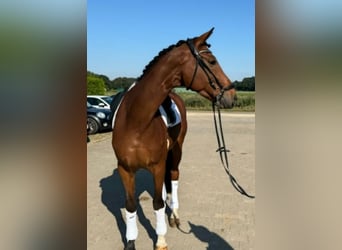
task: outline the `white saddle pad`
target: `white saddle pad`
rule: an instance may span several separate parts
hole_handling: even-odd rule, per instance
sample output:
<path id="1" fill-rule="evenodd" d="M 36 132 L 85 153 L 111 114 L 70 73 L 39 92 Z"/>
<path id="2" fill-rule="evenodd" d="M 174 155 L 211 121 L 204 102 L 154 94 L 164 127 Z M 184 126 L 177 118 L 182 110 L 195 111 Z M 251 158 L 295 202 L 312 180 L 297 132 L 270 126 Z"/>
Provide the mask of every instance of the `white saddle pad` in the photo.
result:
<path id="1" fill-rule="evenodd" d="M 161 105 L 159 108 L 160 113 L 163 120 L 167 127 L 172 127 L 179 124 L 181 122 L 181 118 L 179 110 L 177 106 L 173 100 L 171 100 L 172 102 L 171 107 L 174 112 L 176 116 L 176 119 L 174 123 L 170 123 L 168 119 L 167 115 L 163 107 Z"/>

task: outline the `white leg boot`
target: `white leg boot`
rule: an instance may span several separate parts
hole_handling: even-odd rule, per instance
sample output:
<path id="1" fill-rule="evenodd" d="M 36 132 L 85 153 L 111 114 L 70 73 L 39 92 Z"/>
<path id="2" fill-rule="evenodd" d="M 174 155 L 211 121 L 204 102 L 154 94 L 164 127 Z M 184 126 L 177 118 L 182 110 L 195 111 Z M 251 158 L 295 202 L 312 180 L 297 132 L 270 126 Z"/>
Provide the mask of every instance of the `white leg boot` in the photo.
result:
<path id="1" fill-rule="evenodd" d="M 131 240 L 136 240 L 138 235 L 138 231 L 136 217 L 136 211 L 132 213 L 131 213 L 126 210 L 125 209 L 126 215 L 126 236 L 127 242 Z"/>
<path id="2" fill-rule="evenodd" d="M 179 219 L 178 210 L 179 206 L 178 195 L 178 180 L 176 181 L 171 181 L 172 192 L 171 193 L 171 200 L 170 205 L 172 212 L 170 220 L 170 226 L 172 227 L 179 226 L 180 222 Z"/>
<path id="3" fill-rule="evenodd" d="M 165 237 L 167 230 L 166 222 L 165 217 L 165 206 L 166 208 L 165 204 L 164 207 L 158 210 L 155 210 L 156 220 L 156 232 L 158 236 L 158 239 L 156 244 L 157 248 L 155 249 L 167 249 L 167 244 L 165 240 Z"/>

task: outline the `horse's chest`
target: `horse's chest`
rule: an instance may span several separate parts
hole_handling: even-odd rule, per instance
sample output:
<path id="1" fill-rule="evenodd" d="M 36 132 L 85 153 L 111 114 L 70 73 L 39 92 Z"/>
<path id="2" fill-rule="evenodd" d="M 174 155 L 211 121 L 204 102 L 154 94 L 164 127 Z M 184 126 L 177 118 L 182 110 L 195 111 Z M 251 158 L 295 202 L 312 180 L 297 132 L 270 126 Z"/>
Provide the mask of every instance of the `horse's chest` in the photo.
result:
<path id="1" fill-rule="evenodd" d="M 127 153 L 125 158 L 126 160 L 126 164 L 129 165 L 137 167 L 148 167 L 157 164 L 164 159 L 164 154 L 161 152 L 164 150 L 160 150 L 154 149 L 150 147 L 146 147 L 145 145 L 140 145 L 142 146 L 133 147 L 129 149 Z"/>
<path id="2" fill-rule="evenodd" d="M 147 167 L 152 165 L 157 164 L 161 161 L 165 160 L 166 156 L 167 146 L 167 142 L 160 138 L 151 137 L 149 138 L 135 138 L 127 141 L 124 149 L 120 155 L 121 158 L 124 159 L 125 164 L 130 165 L 136 165 L 136 167 Z"/>
<path id="3" fill-rule="evenodd" d="M 158 163 L 166 160 L 168 142 L 167 141 L 167 134 L 165 126 L 163 126 L 162 121 L 154 120 L 149 127 L 143 130 L 134 130 L 126 129 L 125 133 L 120 134 L 116 134 L 114 142 L 115 146 L 115 150 L 120 161 L 126 165 L 140 167 L 147 167 Z"/>

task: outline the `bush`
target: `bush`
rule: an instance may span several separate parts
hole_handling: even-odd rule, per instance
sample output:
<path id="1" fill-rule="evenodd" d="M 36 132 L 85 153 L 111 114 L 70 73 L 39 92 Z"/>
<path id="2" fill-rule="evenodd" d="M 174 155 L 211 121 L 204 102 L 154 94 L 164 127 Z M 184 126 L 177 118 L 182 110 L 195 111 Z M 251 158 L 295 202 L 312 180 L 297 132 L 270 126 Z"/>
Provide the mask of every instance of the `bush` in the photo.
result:
<path id="1" fill-rule="evenodd" d="M 103 79 L 93 76 L 87 76 L 87 95 L 104 95 L 106 92 L 105 83 Z"/>

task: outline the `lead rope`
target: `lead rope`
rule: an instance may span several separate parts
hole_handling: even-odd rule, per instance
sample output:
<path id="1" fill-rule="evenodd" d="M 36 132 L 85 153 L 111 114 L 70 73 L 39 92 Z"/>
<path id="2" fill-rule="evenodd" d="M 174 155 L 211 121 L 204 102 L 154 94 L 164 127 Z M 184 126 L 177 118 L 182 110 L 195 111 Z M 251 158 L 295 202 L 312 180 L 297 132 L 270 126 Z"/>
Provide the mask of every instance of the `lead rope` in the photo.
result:
<path id="1" fill-rule="evenodd" d="M 218 128 L 215 109 L 216 105 L 213 101 L 212 105 L 213 110 L 214 122 L 217 140 L 218 144 L 218 148 L 215 152 L 219 152 L 220 156 L 221 162 L 225 170 L 228 175 L 233 186 L 237 191 L 243 195 L 247 196 L 249 198 L 255 198 L 255 196 L 250 195 L 239 185 L 234 177 L 231 173 L 229 167 L 228 156 L 228 152 L 230 152 L 226 147 L 224 138 L 223 133 L 222 125 L 220 108 L 218 106 L 217 109 L 219 124 L 219 128 Z"/>

